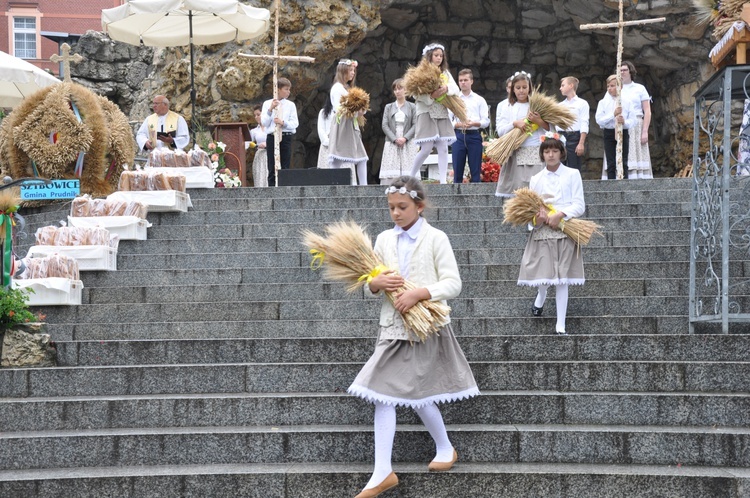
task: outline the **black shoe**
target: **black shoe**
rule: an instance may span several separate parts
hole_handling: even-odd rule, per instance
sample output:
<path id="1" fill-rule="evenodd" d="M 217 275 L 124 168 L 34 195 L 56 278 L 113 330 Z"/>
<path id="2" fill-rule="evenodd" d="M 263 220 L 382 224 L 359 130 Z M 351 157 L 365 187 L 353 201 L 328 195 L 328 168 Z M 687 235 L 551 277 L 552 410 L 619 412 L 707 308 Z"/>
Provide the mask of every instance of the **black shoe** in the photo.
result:
<path id="1" fill-rule="evenodd" d="M 532 315 L 536 317 L 542 316 L 543 308 L 544 307 L 537 307 L 534 305 L 532 305 Z"/>
<path id="2" fill-rule="evenodd" d="M 556 335 L 559 336 L 568 336 L 567 332 L 565 331 L 556 331 Z"/>

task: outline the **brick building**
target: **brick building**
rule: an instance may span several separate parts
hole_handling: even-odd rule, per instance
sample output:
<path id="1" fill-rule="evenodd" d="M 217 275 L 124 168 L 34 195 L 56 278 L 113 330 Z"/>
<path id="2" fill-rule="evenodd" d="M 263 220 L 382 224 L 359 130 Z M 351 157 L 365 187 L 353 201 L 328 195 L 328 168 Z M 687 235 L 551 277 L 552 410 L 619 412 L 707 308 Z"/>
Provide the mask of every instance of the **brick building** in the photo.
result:
<path id="1" fill-rule="evenodd" d="M 51 70 L 55 75 L 59 75 L 59 65 L 48 60 L 52 55 L 59 52 L 59 45 L 66 41 L 70 43 L 74 41 L 88 30 L 101 30 L 101 10 L 121 5 L 124 0 L 0 0 L 0 11 L 4 19 L 0 19 L 0 50 L 24 59 L 41 68 Z"/>

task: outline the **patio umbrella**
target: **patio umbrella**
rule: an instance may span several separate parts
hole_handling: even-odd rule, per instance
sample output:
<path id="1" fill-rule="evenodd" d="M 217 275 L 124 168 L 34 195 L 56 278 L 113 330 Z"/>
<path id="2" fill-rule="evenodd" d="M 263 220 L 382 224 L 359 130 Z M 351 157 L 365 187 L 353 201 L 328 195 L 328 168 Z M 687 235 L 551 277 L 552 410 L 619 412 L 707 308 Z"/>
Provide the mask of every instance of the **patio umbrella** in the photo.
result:
<path id="1" fill-rule="evenodd" d="M 236 0 L 126 0 L 122 6 L 102 10 L 102 27 L 111 39 L 131 44 L 159 47 L 173 47 L 190 45 L 191 100 L 192 112 L 194 117 L 196 94 L 194 84 L 194 45 L 208 45 L 236 41 L 252 40 L 261 36 L 267 32 L 270 26 L 270 10 L 248 6 Z"/>
<path id="2" fill-rule="evenodd" d="M 29 95 L 43 88 L 61 82 L 57 78 L 24 60 L 0 51 L 0 108 L 12 108 L 18 105 Z"/>

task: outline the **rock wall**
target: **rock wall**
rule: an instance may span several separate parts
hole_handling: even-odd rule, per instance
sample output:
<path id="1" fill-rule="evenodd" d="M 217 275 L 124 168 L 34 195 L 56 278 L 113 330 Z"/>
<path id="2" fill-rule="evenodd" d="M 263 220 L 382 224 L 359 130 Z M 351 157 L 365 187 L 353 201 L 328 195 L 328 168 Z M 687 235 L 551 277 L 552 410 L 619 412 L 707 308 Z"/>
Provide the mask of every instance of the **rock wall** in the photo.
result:
<path id="1" fill-rule="evenodd" d="M 318 144 L 315 120 L 326 98 L 338 58 L 351 57 L 360 61 L 357 83 L 371 94 L 371 109 L 363 137 L 371 157 L 370 167 L 372 180 L 376 180 L 383 143 L 382 110 L 391 99 L 390 84 L 410 65 L 418 61 L 423 45 L 436 40 L 447 46 L 448 60 L 454 73 L 466 66 L 475 72 L 475 91 L 486 98 L 492 109 L 504 98 L 504 79 L 520 69 L 532 73 L 534 81 L 548 93 L 558 95 L 559 79 L 570 74 L 580 79 L 579 95 L 591 104 L 592 114 L 586 177 L 595 178 L 601 173 L 601 133 L 592 118 L 598 101 L 604 95 L 604 79 L 615 70 L 616 31 L 580 32 L 579 24 L 609 22 L 617 19 L 617 2 L 593 0 L 535 0 L 519 1 L 483 0 L 302 0 L 282 5 L 280 53 L 315 56 L 316 64 L 284 63 L 279 72 L 293 81 L 292 99 L 297 103 L 301 123 L 296 137 L 294 167 L 315 166 Z M 646 85 L 653 97 L 653 117 L 650 142 L 655 176 L 669 176 L 691 161 L 693 93 L 713 72 L 707 55 L 713 45 L 705 28 L 693 25 L 691 0 L 625 1 L 627 20 L 666 16 L 668 22 L 626 29 L 624 58 L 634 61 L 639 73 L 635 80 Z M 88 33 L 76 47 L 88 60 L 73 69 L 74 76 L 122 106 L 133 121 L 140 122 L 149 111 L 148 104 L 155 93 L 169 94 L 174 109 L 190 118 L 188 48 L 166 49 L 136 48 L 108 41 L 99 34 Z M 199 118 L 204 124 L 216 121 L 252 121 L 252 106 L 271 96 L 271 64 L 238 56 L 239 50 L 249 53 L 272 53 L 272 32 L 253 43 L 197 47 L 195 73 Z M 271 0 L 259 0 L 250 4 L 270 8 Z"/>

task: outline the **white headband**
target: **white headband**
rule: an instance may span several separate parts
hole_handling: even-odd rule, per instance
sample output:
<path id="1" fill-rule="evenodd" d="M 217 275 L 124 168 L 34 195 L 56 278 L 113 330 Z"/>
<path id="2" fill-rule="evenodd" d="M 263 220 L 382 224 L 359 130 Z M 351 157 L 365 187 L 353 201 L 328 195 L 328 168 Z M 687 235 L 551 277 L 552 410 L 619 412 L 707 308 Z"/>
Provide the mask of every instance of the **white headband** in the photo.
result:
<path id="1" fill-rule="evenodd" d="M 514 78 L 520 75 L 524 75 L 528 78 L 531 79 L 531 74 L 524 71 L 522 71 L 514 73 L 513 78 Z"/>
<path id="2" fill-rule="evenodd" d="M 445 49 L 443 45 L 438 43 L 433 43 L 424 47 L 422 54 L 423 58 L 427 53 L 428 51 L 433 50 L 438 48 L 445 52 Z"/>
<path id="3" fill-rule="evenodd" d="M 417 191 L 413 190 L 407 190 L 405 186 L 398 188 L 394 186 L 389 186 L 385 191 L 385 195 L 397 193 L 402 194 L 408 194 L 411 198 L 416 200 L 420 199 Z"/>

